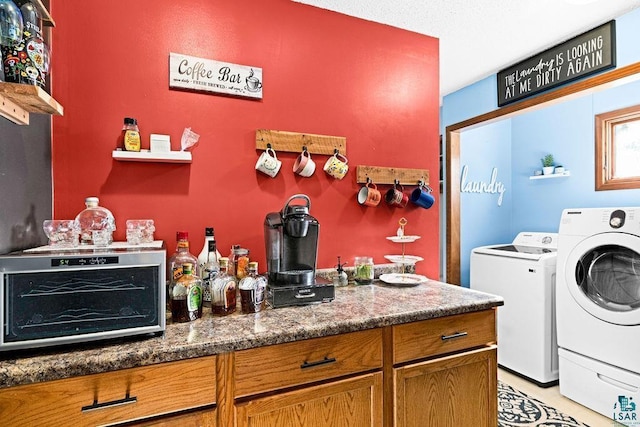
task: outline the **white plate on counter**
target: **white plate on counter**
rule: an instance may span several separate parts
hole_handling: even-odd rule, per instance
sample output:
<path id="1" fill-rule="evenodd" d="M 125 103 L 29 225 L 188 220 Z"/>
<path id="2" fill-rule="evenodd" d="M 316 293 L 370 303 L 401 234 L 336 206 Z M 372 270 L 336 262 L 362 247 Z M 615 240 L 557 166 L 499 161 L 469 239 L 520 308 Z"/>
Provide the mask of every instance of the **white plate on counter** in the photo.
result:
<path id="1" fill-rule="evenodd" d="M 408 265 L 412 265 L 419 261 L 423 261 L 422 257 L 410 255 L 384 255 L 385 258 L 393 263 L 397 264 Z"/>
<path id="2" fill-rule="evenodd" d="M 410 235 L 406 236 L 391 236 L 386 238 L 396 243 L 408 243 L 413 242 L 419 239 L 420 239 L 421 236 Z"/>
<path id="3" fill-rule="evenodd" d="M 401 274 L 391 273 L 393 274 L 383 274 L 378 278 L 385 283 L 398 286 L 416 286 L 420 284 L 428 281 L 427 277 L 421 275 L 405 273 Z"/>

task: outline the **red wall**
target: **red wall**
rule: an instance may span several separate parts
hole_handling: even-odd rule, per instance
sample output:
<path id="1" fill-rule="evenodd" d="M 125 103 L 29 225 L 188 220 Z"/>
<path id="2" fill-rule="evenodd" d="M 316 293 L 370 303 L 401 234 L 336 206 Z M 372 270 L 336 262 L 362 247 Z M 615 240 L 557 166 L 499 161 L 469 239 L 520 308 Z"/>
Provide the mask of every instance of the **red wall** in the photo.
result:
<path id="1" fill-rule="evenodd" d="M 356 164 L 430 169 L 432 187 L 438 188 L 438 43 L 436 39 L 285 0 L 189 0 L 113 0 L 106 2 L 52 0 L 52 13 L 57 25 L 52 31 L 52 95 L 64 106 L 65 115 L 53 119 L 54 218 L 73 218 L 84 206 L 84 197 L 94 195 L 115 214 L 118 229 L 115 238 L 123 241 L 126 219 L 153 218 L 156 223 L 156 237 L 165 241 L 169 252 L 174 251 L 176 230 L 188 230 L 194 254 L 201 250 L 205 226 L 214 226 L 220 250 L 225 256 L 233 243 L 246 247 L 265 270 L 263 223 L 266 213 L 280 210 L 289 196 L 303 192 L 311 197 L 311 213 L 321 223 L 318 268 L 334 267 L 338 254 L 352 266 L 354 255 L 371 254 L 377 264 L 387 262 L 382 255 L 400 253 L 401 248 L 384 237 L 394 235 L 401 216 L 408 218 L 407 233 L 421 235 L 421 239 L 407 246 L 407 253 L 425 257 L 417 271 L 437 279 L 439 260 L 438 204 L 427 210 L 410 205 L 404 209 L 393 209 L 383 203 L 374 209 L 357 204 Z M 255 130 L 261 128 L 346 137 L 350 170 L 345 179 L 336 182 L 320 169 L 327 157 L 314 155 L 319 167 L 312 178 L 296 177 L 291 170 L 296 153 L 278 153 L 284 165 L 275 180 L 255 172 L 254 166 L 260 152 L 255 149 Z M 263 69 L 263 99 L 257 101 L 211 94 L 171 90 L 168 86 L 169 52 L 258 67 Z M 146 149 L 150 133 L 171 134 L 173 150 L 179 149 L 182 130 L 188 126 L 201 136 L 191 164 L 115 162 L 111 157 L 124 117 L 137 117 Z"/>

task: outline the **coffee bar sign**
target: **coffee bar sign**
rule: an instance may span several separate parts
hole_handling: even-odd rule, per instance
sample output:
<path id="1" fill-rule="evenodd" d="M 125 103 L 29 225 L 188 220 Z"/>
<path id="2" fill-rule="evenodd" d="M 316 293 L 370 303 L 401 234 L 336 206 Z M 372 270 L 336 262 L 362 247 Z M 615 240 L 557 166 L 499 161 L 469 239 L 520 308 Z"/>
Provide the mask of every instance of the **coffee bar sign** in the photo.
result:
<path id="1" fill-rule="evenodd" d="M 201 91 L 252 98 L 262 99 L 262 68 L 246 66 L 206 59 L 175 53 L 170 53 L 169 87 Z"/>
<path id="2" fill-rule="evenodd" d="M 615 49 L 615 21 L 611 21 L 603 25 L 591 30 L 499 72 L 497 76 L 498 98 L 498 106 L 502 106 L 580 78 L 611 68 L 615 67 L 616 54 Z"/>

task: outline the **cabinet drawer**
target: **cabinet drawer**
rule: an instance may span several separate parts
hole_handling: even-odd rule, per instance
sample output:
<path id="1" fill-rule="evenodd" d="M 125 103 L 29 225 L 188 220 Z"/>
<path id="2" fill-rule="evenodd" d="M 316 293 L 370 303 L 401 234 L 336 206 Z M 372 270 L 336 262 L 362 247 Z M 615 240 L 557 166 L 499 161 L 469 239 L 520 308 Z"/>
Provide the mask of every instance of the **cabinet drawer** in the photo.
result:
<path id="1" fill-rule="evenodd" d="M 0 390 L 0 417 L 3 425 L 18 426 L 89 426 L 126 421 L 215 403 L 215 356 L 160 364 L 28 385 L 14 387 Z"/>
<path id="2" fill-rule="evenodd" d="M 235 396 L 240 397 L 327 379 L 364 371 L 381 368 L 382 364 L 382 331 L 378 329 L 369 330 L 264 347 L 239 351 L 235 355 Z"/>
<path id="3" fill-rule="evenodd" d="M 393 326 L 393 360 L 394 364 L 456 351 L 496 342 L 496 332 L 495 309 L 450 316 Z"/>

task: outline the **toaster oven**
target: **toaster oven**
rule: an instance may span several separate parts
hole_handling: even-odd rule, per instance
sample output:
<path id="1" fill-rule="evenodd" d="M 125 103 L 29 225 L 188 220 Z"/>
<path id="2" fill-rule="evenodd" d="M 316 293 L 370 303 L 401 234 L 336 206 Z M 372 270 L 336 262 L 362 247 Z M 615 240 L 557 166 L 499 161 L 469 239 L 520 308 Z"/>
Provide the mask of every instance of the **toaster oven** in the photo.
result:
<path id="1" fill-rule="evenodd" d="M 161 241 L 158 248 L 142 249 L 75 250 L 68 252 L 22 252 L 0 256 L 0 318 L 2 322 L 2 332 L 0 336 L 0 351 L 27 349 L 147 334 L 163 334 L 166 319 L 165 280 L 166 252 Z"/>

